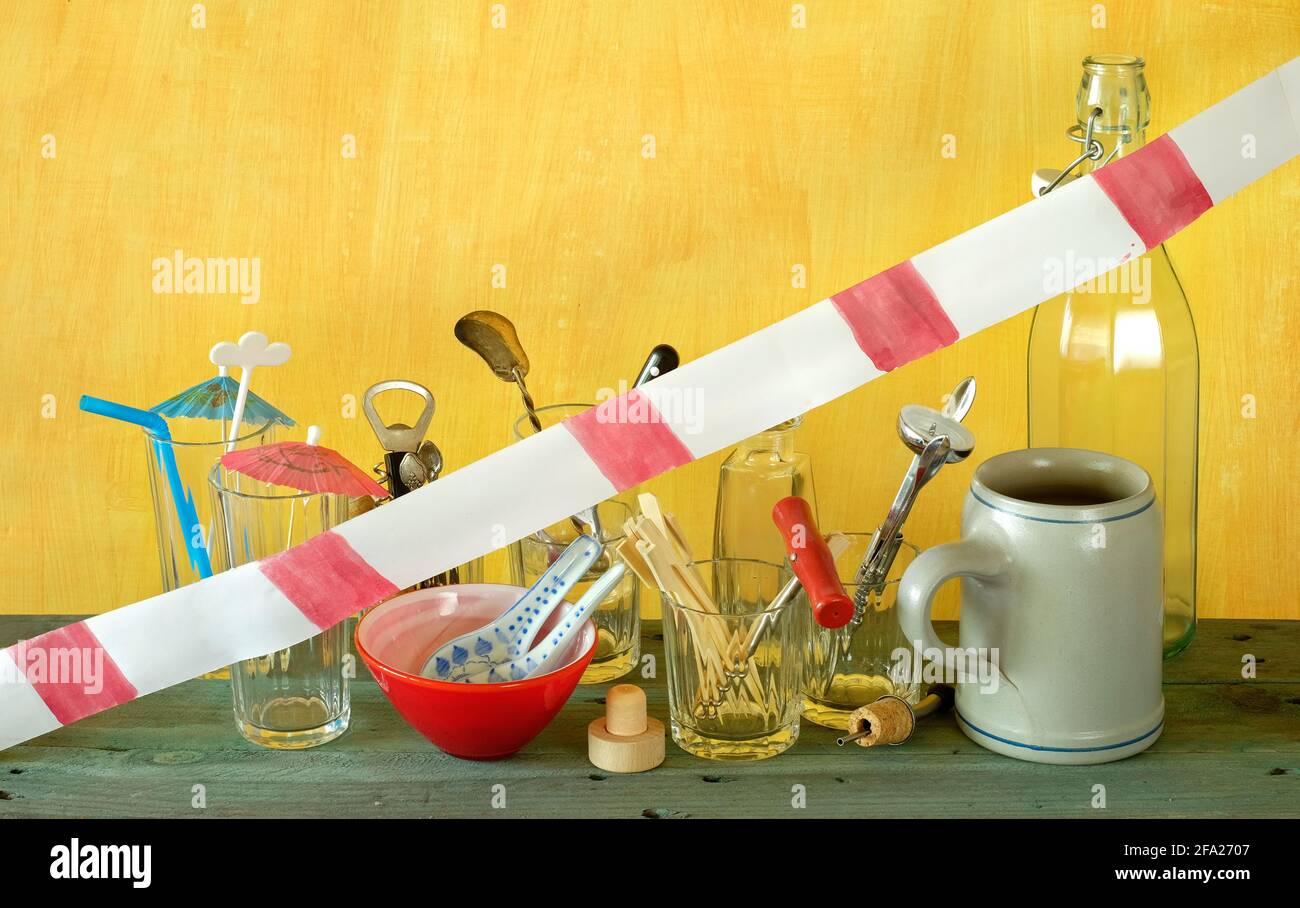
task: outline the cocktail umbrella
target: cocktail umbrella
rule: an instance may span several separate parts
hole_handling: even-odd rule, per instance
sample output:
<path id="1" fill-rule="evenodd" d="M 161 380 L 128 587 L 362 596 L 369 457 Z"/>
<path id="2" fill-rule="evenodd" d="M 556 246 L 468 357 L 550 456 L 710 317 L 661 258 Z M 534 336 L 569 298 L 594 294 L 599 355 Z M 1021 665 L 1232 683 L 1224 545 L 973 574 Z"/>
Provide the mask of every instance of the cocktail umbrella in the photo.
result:
<path id="1" fill-rule="evenodd" d="M 222 366 L 217 376 L 197 384 L 150 408 L 150 411 L 170 418 L 191 418 L 227 421 L 233 419 L 239 384 L 227 374 L 227 368 Z M 252 425 L 259 426 L 274 424 L 285 426 L 295 426 L 294 420 L 254 393 L 249 390 L 245 406 L 244 419 Z"/>
<path id="2" fill-rule="evenodd" d="M 221 464 L 231 471 L 268 483 L 296 489 L 303 492 L 337 494 L 355 497 L 362 496 L 387 497 L 390 492 L 360 469 L 334 450 L 319 445 L 320 427 L 310 426 L 306 442 L 285 441 L 223 454 Z"/>

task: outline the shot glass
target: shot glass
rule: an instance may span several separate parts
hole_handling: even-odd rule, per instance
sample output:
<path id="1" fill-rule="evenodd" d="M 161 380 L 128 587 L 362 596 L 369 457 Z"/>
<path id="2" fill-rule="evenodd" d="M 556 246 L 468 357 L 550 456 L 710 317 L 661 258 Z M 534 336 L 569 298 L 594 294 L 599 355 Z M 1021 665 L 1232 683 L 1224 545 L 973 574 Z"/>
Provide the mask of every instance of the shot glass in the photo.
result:
<path id="1" fill-rule="evenodd" d="M 807 624 L 802 613 L 809 609 L 801 597 L 776 610 L 769 606 L 790 574 L 786 566 L 739 558 L 695 562 L 692 566 L 718 609 L 717 613 L 681 603 L 669 593 L 661 593 L 671 729 L 674 742 L 686 752 L 702 758 L 725 761 L 753 761 L 775 756 L 792 746 L 798 738 L 800 723 L 800 695 Z"/>
<path id="2" fill-rule="evenodd" d="M 321 745 L 346 732 L 350 719 L 349 677 L 355 677 L 356 663 L 346 651 L 346 622 L 341 622 L 315 636 L 284 649 L 231 665 L 230 676 L 236 728 L 248 742 L 272 749 L 302 749 Z M 278 553 L 331 528 L 348 518 L 349 497 L 342 495 L 303 492 L 250 479 L 215 466 L 210 473 L 210 487 L 218 534 L 212 547 L 223 569 L 232 568 Z"/>
<path id="3" fill-rule="evenodd" d="M 594 657 L 580 679 L 581 684 L 604 683 L 627 674 L 637 665 L 640 657 L 640 582 L 631 571 L 625 576 L 595 611 L 592 618 L 597 631 L 597 648 Z M 531 587 L 577 536 L 577 531 L 567 519 L 515 542 L 509 548 L 512 584 L 526 588 Z M 632 509 L 622 502 L 610 499 L 597 506 L 602 552 L 592 567 L 570 591 L 567 598 L 575 602 L 594 580 L 619 561 L 614 549 L 624 540 L 623 525 L 632 515 Z"/>
<path id="4" fill-rule="evenodd" d="M 904 540 L 882 587 L 869 593 L 864 606 L 845 627 L 832 630 L 818 625 L 805 607 L 809 631 L 803 698 L 803 717 L 814 724 L 846 731 L 851 712 L 885 695 L 894 695 L 914 705 L 920 699 L 921 685 L 913 676 L 911 659 L 899 659 L 900 652 L 912 649 L 898 622 L 894 606 L 900 578 L 919 550 Z M 846 533 L 851 546 L 839 560 L 840 577 L 850 597 L 856 593 L 855 573 L 868 548 L 872 533 Z"/>

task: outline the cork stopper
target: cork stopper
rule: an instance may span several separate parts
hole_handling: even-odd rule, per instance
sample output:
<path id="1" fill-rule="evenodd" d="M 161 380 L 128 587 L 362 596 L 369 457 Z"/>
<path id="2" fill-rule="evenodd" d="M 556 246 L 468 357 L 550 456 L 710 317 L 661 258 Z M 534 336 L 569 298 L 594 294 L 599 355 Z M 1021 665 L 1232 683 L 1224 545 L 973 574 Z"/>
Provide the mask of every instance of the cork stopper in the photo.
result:
<path id="1" fill-rule="evenodd" d="M 608 689 L 606 695 L 606 715 L 591 722 L 588 727 L 588 758 L 595 766 L 612 772 L 625 773 L 643 772 L 661 764 L 665 758 L 665 731 L 662 723 L 647 715 L 646 698 L 643 690 L 632 684 L 619 684 Z"/>
<path id="2" fill-rule="evenodd" d="M 848 736 L 853 737 L 859 746 L 870 747 L 885 744 L 900 744 L 910 738 L 915 727 L 915 718 L 911 707 L 899 697 L 888 695 L 854 711 L 849 717 Z"/>
<path id="3" fill-rule="evenodd" d="M 608 689 L 606 699 L 606 715 L 605 726 L 609 733 L 618 736 L 632 736 L 642 734 L 647 729 L 647 709 L 645 692 L 640 688 L 630 684 L 619 684 Z"/>

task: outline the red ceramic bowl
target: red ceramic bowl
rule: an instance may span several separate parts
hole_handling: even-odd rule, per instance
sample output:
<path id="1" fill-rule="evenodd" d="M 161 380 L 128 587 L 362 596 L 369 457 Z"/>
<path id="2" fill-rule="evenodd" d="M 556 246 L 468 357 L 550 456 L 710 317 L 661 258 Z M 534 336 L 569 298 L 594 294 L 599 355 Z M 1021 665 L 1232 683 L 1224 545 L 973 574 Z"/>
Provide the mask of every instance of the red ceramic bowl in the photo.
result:
<path id="1" fill-rule="evenodd" d="M 418 674 L 427 659 L 441 644 L 492 622 L 527 592 L 519 587 L 491 584 L 466 584 L 410 592 L 371 609 L 359 622 L 355 636 L 357 650 L 391 703 L 412 727 L 443 751 L 461 758 L 479 760 L 501 759 L 518 751 L 545 728 L 569 698 L 595 652 L 598 634 L 589 620 L 566 652 L 560 669 L 521 681 L 490 684 L 471 684 L 427 679 Z M 539 640 L 574 607 L 565 601 L 542 627 Z"/>

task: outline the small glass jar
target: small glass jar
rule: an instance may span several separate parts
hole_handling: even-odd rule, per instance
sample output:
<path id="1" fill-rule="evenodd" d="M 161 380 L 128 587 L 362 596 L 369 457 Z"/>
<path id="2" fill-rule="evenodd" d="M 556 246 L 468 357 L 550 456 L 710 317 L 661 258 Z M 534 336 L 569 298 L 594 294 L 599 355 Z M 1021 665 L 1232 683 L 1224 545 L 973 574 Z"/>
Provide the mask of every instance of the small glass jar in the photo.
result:
<path id="1" fill-rule="evenodd" d="M 582 684 L 605 683 L 628 674 L 636 667 L 640 658 L 640 581 L 629 571 L 591 617 L 599 635 L 596 653 L 580 680 Z M 578 535 L 572 522 L 567 518 L 511 544 L 508 555 L 512 584 L 526 588 L 530 587 Z M 592 528 L 604 548 L 603 554 L 569 594 L 573 600 L 582 595 L 590 584 L 619 560 L 614 550 L 625 538 L 623 526 L 636 512 L 635 498 L 637 490 L 634 486 L 596 505 L 597 527 Z M 593 404 L 555 404 L 535 410 L 544 429 L 591 409 Z M 519 441 L 536 431 L 525 414 L 513 423 L 512 440 Z"/>
<path id="2" fill-rule="evenodd" d="M 803 695 L 803 717 L 812 723 L 839 730 L 846 730 L 852 711 L 885 695 L 894 695 L 914 705 L 920 699 L 921 685 L 914 675 L 911 658 L 900 658 L 900 653 L 912 649 L 898 622 L 895 602 L 900 578 L 919 550 L 904 540 L 882 587 L 869 593 L 863 608 L 857 610 L 850 624 L 832 631 L 817 624 L 806 607 L 803 611 L 809 627 Z M 855 574 L 873 535 L 868 533 L 846 533 L 851 547 L 839 558 L 840 577 L 850 597 L 856 594 Z"/>
<path id="3" fill-rule="evenodd" d="M 247 741 L 270 749 L 303 749 L 327 743 L 345 732 L 350 722 L 349 678 L 355 676 L 356 664 L 346 647 L 347 622 L 341 622 L 308 639 L 287 648 L 236 663 L 230 670 L 235 725 Z M 218 467 L 213 467 L 209 479 L 216 529 L 212 549 L 221 569 L 233 568 L 279 553 L 337 525 L 349 517 L 349 496 L 299 491 L 254 480 Z"/>
<path id="4" fill-rule="evenodd" d="M 579 681 L 583 684 L 605 683 L 628 674 L 637 666 L 640 656 L 640 581 L 629 570 L 591 616 L 597 632 L 597 651 Z M 576 537 L 576 530 L 567 519 L 515 542 L 509 547 L 512 581 L 517 587 L 530 588 L 548 569 Z M 570 601 L 575 601 L 610 567 L 621 562 L 614 551 L 625 538 L 622 527 L 632 515 L 631 509 L 622 502 L 611 500 L 597 505 L 603 553 L 567 594 Z"/>

